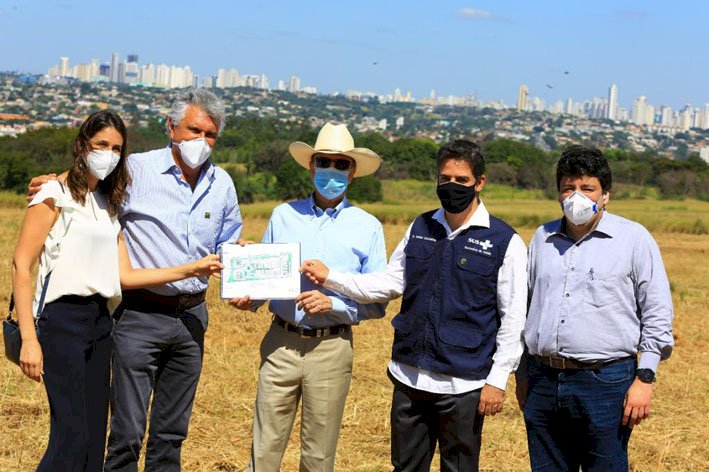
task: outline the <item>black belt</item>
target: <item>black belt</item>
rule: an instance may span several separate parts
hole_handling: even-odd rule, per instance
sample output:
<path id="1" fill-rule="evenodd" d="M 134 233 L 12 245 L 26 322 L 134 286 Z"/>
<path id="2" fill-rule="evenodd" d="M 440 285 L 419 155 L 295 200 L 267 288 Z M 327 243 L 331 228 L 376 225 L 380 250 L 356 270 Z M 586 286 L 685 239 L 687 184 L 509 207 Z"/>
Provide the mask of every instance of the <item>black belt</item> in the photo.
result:
<path id="1" fill-rule="evenodd" d="M 130 290 L 123 292 L 123 299 L 122 303 L 125 308 L 138 311 L 168 314 L 179 312 L 183 312 L 204 302 L 206 295 L 206 290 L 195 294 L 183 294 L 170 296 L 157 294 L 146 290 Z"/>
<path id="2" fill-rule="evenodd" d="M 275 314 L 273 317 L 273 322 L 283 328 L 287 331 L 299 334 L 301 338 L 316 338 L 332 336 L 337 336 L 345 332 L 350 329 L 350 325 L 343 324 L 324 328 L 303 328 L 292 324 L 284 320 Z"/>
<path id="3" fill-rule="evenodd" d="M 553 356 L 536 356 L 535 354 L 534 358 L 540 363 L 549 367 L 557 369 L 574 369 L 581 370 L 579 369 L 587 370 L 598 369 L 604 366 L 617 362 L 627 360 L 634 357 L 630 356 L 618 359 L 584 362 L 572 359 Z"/>

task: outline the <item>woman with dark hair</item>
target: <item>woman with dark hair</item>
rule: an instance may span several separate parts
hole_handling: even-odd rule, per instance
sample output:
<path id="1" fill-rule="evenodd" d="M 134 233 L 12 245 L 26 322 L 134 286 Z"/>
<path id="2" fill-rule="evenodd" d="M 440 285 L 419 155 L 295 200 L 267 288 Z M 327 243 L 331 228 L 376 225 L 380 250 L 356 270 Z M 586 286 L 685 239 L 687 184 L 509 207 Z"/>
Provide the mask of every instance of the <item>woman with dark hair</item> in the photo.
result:
<path id="1" fill-rule="evenodd" d="M 126 163 L 126 128 L 120 117 L 111 111 L 100 111 L 90 115 L 82 125 L 74 142 L 73 163 L 65 179 L 46 182 L 30 203 L 22 227 L 13 260 L 13 289 L 22 340 L 20 366 L 24 374 L 38 382 L 43 376 L 51 412 L 49 443 L 38 471 L 101 471 L 103 464 L 109 396 L 109 372 L 111 349 L 112 312 L 121 300 L 121 288 L 137 288 L 159 285 L 189 277 L 209 275 L 222 267 L 215 254 L 192 263 L 170 268 L 133 270 L 117 218 L 118 208 L 124 200 L 130 177 Z M 39 263 L 34 301 L 32 297 L 31 270 L 37 258 Z"/>

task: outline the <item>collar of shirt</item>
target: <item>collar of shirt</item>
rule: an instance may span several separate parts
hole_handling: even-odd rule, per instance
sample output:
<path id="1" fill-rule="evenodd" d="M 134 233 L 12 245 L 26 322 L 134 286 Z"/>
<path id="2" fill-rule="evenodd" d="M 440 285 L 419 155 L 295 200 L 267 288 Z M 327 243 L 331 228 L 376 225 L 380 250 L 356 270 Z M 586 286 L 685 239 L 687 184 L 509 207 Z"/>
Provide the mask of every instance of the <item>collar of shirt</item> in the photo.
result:
<path id="1" fill-rule="evenodd" d="M 445 217 L 445 211 L 441 207 L 434 213 L 433 218 L 438 222 L 443 225 L 446 231 L 448 239 L 452 239 L 465 230 L 472 226 L 476 226 L 488 228 L 490 227 L 490 215 L 481 199 L 477 208 L 467 221 L 454 231 L 450 227 Z"/>
<path id="2" fill-rule="evenodd" d="M 170 172 L 178 176 L 182 175 L 182 171 L 176 163 L 173 157 L 170 144 L 165 148 L 165 152 L 162 156 L 162 159 L 158 162 L 156 162 L 156 166 L 159 171 L 164 174 Z M 214 179 L 215 170 L 210 158 L 202 166 L 199 178 L 198 179 L 198 184 L 206 175 L 212 182 Z"/>
<path id="3" fill-rule="evenodd" d="M 314 199 L 314 191 L 310 196 L 309 201 L 309 205 L 312 212 L 313 216 L 320 217 L 326 215 L 333 219 L 337 218 L 343 209 L 351 206 L 348 201 L 346 195 L 343 199 L 336 207 L 332 208 L 328 208 L 324 210 L 317 206 Z"/>
<path id="4" fill-rule="evenodd" d="M 594 229 L 578 241 L 583 240 L 597 232 L 612 238 L 619 231 L 618 222 L 614 215 L 604 210 L 600 220 Z M 558 236 L 570 239 L 565 232 L 565 228 L 566 222 L 564 217 L 547 223 L 542 226 L 544 233 L 544 239 L 545 241 L 554 236 Z"/>

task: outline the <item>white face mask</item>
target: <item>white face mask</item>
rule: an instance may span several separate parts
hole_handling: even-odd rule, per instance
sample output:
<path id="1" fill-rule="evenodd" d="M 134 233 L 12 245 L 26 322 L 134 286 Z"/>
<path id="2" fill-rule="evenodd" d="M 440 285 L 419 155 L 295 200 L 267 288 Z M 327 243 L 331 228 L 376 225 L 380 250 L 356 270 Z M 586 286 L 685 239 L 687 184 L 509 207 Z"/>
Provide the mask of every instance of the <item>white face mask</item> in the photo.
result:
<path id="1" fill-rule="evenodd" d="M 87 163 L 89 170 L 93 176 L 100 180 L 104 180 L 116 167 L 120 159 L 120 155 L 110 150 L 92 150 L 87 157 Z"/>
<path id="2" fill-rule="evenodd" d="M 595 202 L 583 194 L 575 191 L 560 203 L 564 214 L 568 221 L 577 226 L 583 225 L 592 219 L 593 215 L 599 211 L 597 202 Z"/>
<path id="3" fill-rule="evenodd" d="M 179 143 L 173 143 L 178 147 L 180 151 L 181 158 L 190 168 L 195 169 L 203 164 L 210 156 L 212 149 L 204 138 L 198 138 L 187 141 L 183 141 Z"/>

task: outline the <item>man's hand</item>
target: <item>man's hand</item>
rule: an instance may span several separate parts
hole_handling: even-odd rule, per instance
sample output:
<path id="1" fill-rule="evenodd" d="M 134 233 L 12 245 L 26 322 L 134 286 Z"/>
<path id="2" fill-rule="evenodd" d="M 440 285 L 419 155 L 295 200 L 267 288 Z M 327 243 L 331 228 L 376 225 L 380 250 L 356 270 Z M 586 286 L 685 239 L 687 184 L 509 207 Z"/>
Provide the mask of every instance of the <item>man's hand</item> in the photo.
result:
<path id="1" fill-rule="evenodd" d="M 478 413 L 482 415 L 493 416 L 502 410 L 505 395 L 505 391 L 486 383 L 482 389 L 478 406 Z"/>
<path id="2" fill-rule="evenodd" d="M 248 294 L 246 296 L 238 298 L 231 299 L 229 302 L 231 305 L 238 309 L 246 311 L 246 310 L 250 310 L 252 306 L 252 302 Z"/>
<path id="3" fill-rule="evenodd" d="M 331 312 L 333 306 L 330 297 L 317 290 L 312 290 L 314 291 L 303 292 L 295 299 L 298 303 L 297 308 L 302 310 L 311 315 L 320 314 L 325 314 Z"/>
<path id="4" fill-rule="evenodd" d="M 243 247 L 249 244 L 254 244 L 254 241 L 251 240 L 239 239 L 235 243 L 242 247 Z"/>
<path id="5" fill-rule="evenodd" d="M 329 268 L 318 259 L 304 261 L 300 269 L 299 269 L 308 279 L 312 283 L 316 285 L 323 285 L 329 274 Z"/>
<path id="6" fill-rule="evenodd" d="M 626 394 L 624 406 L 623 418 L 622 423 L 632 428 L 640 423 L 644 419 L 648 417 L 650 413 L 650 409 L 652 393 L 652 384 L 645 383 L 636 378 Z"/>
<path id="7" fill-rule="evenodd" d="M 33 341 L 22 342 L 20 357 L 20 365 L 22 372 L 34 381 L 39 382 L 44 373 L 43 366 L 43 355 L 41 347 L 37 340 L 31 340 Z"/>
<path id="8" fill-rule="evenodd" d="M 39 191 L 41 186 L 42 185 L 50 180 L 54 180 L 57 178 L 56 174 L 53 173 L 45 175 L 42 175 L 32 178 L 28 186 L 28 190 L 27 201 L 29 203 Z"/>
<path id="9" fill-rule="evenodd" d="M 520 411 L 524 412 L 524 405 L 525 405 L 528 392 L 528 379 L 517 375 L 516 382 L 516 387 L 515 392 L 519 407 Z"/>

